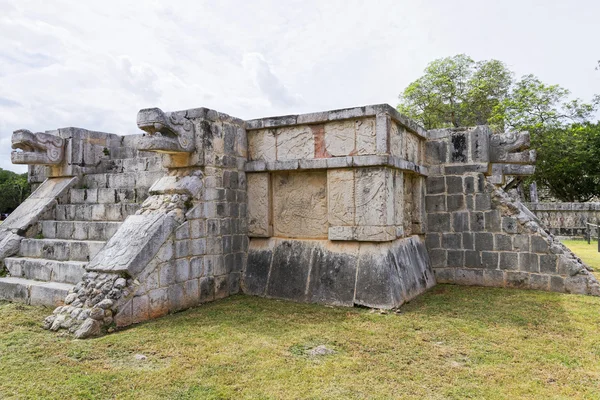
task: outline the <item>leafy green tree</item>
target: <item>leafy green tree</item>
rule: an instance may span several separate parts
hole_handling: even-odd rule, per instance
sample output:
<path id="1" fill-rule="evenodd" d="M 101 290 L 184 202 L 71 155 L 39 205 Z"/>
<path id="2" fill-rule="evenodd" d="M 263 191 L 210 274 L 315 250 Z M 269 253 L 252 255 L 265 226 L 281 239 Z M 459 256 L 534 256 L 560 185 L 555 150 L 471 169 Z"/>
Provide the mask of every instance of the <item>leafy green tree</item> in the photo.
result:
<path id="1" fill-rule="evenodd" d="M 11 171 L 0 169 L 0 213 L 10 213 L 16 208 L 28 197 L 31 192 L 31 187 L 27 180 L 27 174 L 17 174 Z"/>
<path id="2" fill-rule="evenodd" d="M 571 123 L 583 123 L 590 120 L 597 108 L 598 102 L 597 97 L 590 103 L 584 103 L 580 99 L 568 100 L 570 91 L 557 85 L 546 85 L 533 75 L 526 75 L 516 82 L 509 95 L 500 103 L 490 121 L 496 124 L 502 124 L 506 129 L 515 130 L 528 130 L 534 133 L 540 133 L 546 129 L 550 129 L 566 126 Z"/>
<path id="3" fill-rule="evenodd" d="M 487 123 L 492 114 L 507 95 L 512 82 L 512 74 L 502 62 L 494 60 L 475 62 L 468 56 L 463 54 L 436 60 L 428 65 L 423 76 L 409 85 L 400 96 L 401 101 L 398 107 L 400 112 L 418 121 L 428 129 L 465 126 Z"/>
<path id="4" fill-rule="evenodd" d="M 587 123 L 583 124 L 574 124 L 568 127 L 562 127 L 547 129 L 543 135 L 533 135 L 533 143 L 538 153 L 534 178 L 538 183 L 549 188 L 554 197 L 567 202 L 579 201 L 584 202 L 600 195 L 600 140 L 600 123 L 592 124 Z"/>
<path id="5" fill-rule="evenodd" d="M 532 135 L 532 147 L 537 150 L 538 158 L 536 172 L 532 179 L 549 188 L 554 196 L 565 201 L 584 201 L 596 196 L 600 197 L 600 187 L 597 186 L 600 144 L 597 140 L 598 125 L 590 124 L 600 104 L 600 96 L 596 95 L 589 104 L 579 99 L 570 100 L 570 91 L 557 85 L 547 85 L 533 75 L 526 75 L 515 82 L 511 71 L 501 61 L 493 60 L 476 62 L 466 55 L 460 55 L 435 60 L 426 67 L 424 75 L 407 86 L 400 96 L 399 111 L 421 123 L 427 129 L 488 124 L 496 131 L 510 130 L 517 131 L 528 130 Z M 518 178 L 507 186 L 519 184 L 522 180 Z"/>

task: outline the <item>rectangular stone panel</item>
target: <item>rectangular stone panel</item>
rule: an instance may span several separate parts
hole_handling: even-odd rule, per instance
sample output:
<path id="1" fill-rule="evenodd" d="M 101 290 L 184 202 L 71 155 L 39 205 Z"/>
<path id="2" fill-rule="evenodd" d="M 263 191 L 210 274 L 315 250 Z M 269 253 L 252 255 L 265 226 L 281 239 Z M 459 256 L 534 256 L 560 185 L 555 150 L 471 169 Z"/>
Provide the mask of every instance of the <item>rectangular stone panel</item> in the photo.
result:
<path id="1" fill-rule="evenodd" d="M 325 148 L 328 153 L 333 156 L 344 156 L 353 154 L 356 147 L 356 141 L 355 122 L 352 120 L 347 120 L 343 121 L 339 121 L 327 123 L 324 127 L 325 135 Z"/>
<path id="2" fill-rule="evenodd" d="M 249 159 L 253 161 L 257 160 L 261 160 L 269 162 L 276 160 L 276 139 L 274 134 L 274 130 L 268 129 L 263 130 L 248 132 L 248 145 Z"/>
<path id="3" fill-rule="evenodd" d="M 330 226 L 352 226 L 355 222 L 355 204 L 354 181 L 354 170 L 350 169 L 332 169 L 327 171 L 328 212 L 328 218 Z"/>
<path id="4" fill-rule="evenodd" d="M 253 237 L 268 237 L 272 235 L 271 210 L 271 197 L 270 178 L 269 173 L 249 173 L 247 176 L 248 200 L 248 236 Z"/>
<path id="5" fill-rule="evenodd" d="M 394 177 L 394 223 L 398 228 L 403 228 L 404 212 L 404 173 L 401 171 L 395 170 L 393 171 Z"/>
<path id="6" fill-rule="evenodd" d="M 273 192 L 273 221 L 274 235 L 279 237 L 296 238 L 327 238 L 328 227 L 327 192 L 327 171 L 322 171 L 314 172 L 284 172 L 274 173 L 272 178 Z"/>
<path id="7" fill-rule="evenodd" d="M 358 155 L 377 154 L 377 140 L 375 119 L 363 119 L 354 121 L 356 136 L 356 154 Z M 383 139 L 387 141 L 387 136 Z"/>
<path id="8" fill-rule="evenodd" d="M 277 128 L 277 136 L 276 141 L 277 145 L 277 160 L 281 161 L 284 160 L 309 159 L 314 158 L 315 150 L 315 142 L 313 133 L 309 126 L 294 126 L 294 127 Z"/>
<path id="9" fill-rule="evenodd" d="M 404 159 L 403 147 L 404 137 L 406 133 L 405 129 L 397 124 L 396 122 L 392 121 L 390 131 L 390 155 Z"/>
<path id="10" fill-rule="evenodd" d="M 377 226 L 394 225 L 394 212 L 393 193 L 394 187 L 392 170 L 387 168 L 361 168 L 355 170 L 355 187 L 356 225 L 363 226 Z"/>
<path id="11" fill-rule="evenodd" d="M 419 138 L 415 135 L 407 131 L 404 136 L 405 136 L 404 143 L 404 157 L 402 157 L 408 161 L 413 162 L 417 164 L 421 164 L 420 159 L 421 161 L 421 142 Z"/>

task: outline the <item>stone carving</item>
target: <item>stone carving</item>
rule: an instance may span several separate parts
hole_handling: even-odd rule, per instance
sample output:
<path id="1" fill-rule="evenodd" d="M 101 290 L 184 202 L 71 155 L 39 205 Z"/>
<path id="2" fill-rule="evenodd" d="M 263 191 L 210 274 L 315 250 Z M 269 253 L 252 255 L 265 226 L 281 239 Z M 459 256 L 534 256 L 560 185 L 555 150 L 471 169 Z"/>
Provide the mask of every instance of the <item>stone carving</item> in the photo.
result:
<path id="1" fill-rule="evenodd" d="M 530 147 L 530 134 L 527 132 L 506 132 L 508 133 L 493 134 L 490 139 L 490 162 L 497 163 L 531 164 L 535 162 L 535 152 L 528 150 Z"/>
<path id="2" fill-rule="evenodd" d="M 11 154 L 11 160 L 13 164 L 46 165 L 57 165 L 61 164 L 64 158 L 65 150 L 64 148 L 65 140 L 58 136 L 42 132 L 34 133 L 28 130 L 22 129 L 14 132 L 12 136 L 12 149 L 15 149 Z"/>
<path id="3" fill-rule="evenodd" d="M 326 174 L 319 172 L 308 172 L 306 173 L 280 173 L 275 175 L 273 182 L 274 232 L 276 236 L 304 238 L 327 238 L 327 203 Z"/>
<path id="4" fill-rule="evenodd" d="M 195 141 L 195 130 L 194 125 L 187 117 L 187 112 L 164 112 L 158 108 L 150 108 L 139 110 L 137 118 L 137 124 L 140 129 L 147 132 L 148 136 L 140 144 L 139 150 L 171 153 L 190 153 L 196 150 Z"/>

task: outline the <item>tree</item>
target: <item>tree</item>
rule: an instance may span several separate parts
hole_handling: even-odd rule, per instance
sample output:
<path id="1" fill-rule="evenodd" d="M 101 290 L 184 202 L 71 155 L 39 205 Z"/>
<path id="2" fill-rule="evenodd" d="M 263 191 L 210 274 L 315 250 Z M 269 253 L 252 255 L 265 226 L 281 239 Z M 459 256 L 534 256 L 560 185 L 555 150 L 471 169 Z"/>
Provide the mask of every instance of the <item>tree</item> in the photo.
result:
<path id="1" fill-rule="evenodd" d="M 397 108 L 400 112 L 418 121 L 428 129 L 447 127 L 453 127 L 466 126 L 486 123 L 500 102 L 504 100 L 512 83 L 512 74 L 502 62 L 494 60 L 475 62 L 468 56 L 463 54 L 436 60 L 428 65 L 423 76 L 409 85 L 400 96 L 401 102 Z"/>
<path id="2" fill-rule="evenodd" d="M 526 130 L 540 134 L 546 129 L 564 127 L 571 123 L 583 123 L 590 120 L 597 108 L 598 99 L 594 98 L 591 103 L 584 103 L 580 99 L 568 100 L 570 91 L 557 85 L 546 85 L 533 75 L 525 75 L 513 87 L 510 94 L 499 104 L 490 120 L 491 123 L 504 125 L 505 129 L 516 130 Z"/>
<path id="3" fill-rule="evenodd" d="M 0 213 L 10 213 L 22 203 L 29 195 L 31 191 L 31 187 L 27 180 L 27 174 L 17 174 L 11 171 L 0 169 Z"/>
<path id="4" fill-rule="evenodd" d="M 501 61 L 495 60 L 475 62 L 465 54 L 435 60 L 426 67 L 424 75 L 407 86 L 400 96 L 399 111 L 418 121 L 427 129 L 488 124 L 496 131 L 510 130 L 515 131 L 528 130 L 532 135 L 532 147 L 537 150 L 538 158 L 536 172 L 532 179 L 549 188 L 552 195 L 566 201 L 584 201 L 600 194 L 600 188 L 597 183 L 600 172 L 589 165 L 598 165 L 600 143 L 596 141 L 598 126 L 590 124 L 600 104 L 600 96 L 596 95 L 591 102 L 586 103 L 579 99 L 570 100 L 570 91 L 557 85 L 547 85 L 533 75 L 526 75 L 515 82 L 511 71 Z M 520 183 L 519 179 L 508 185 Z"/>
<path id="5" fill-rule="evenodd" d="M 554 128 L 546 130 L 543 135 L 534 135 L 533 144 L 537 150 L 538 154 L 534 179 L 540 184 L 549 188 L 554 197 L 566 202 L 581 201 L 588 201 L 600 195 L 600 166 L 598 162 L 600 155 L 600 123 L 592 124 L 587 123 L 583 124 L 574 124 L 570 126 Z"/>

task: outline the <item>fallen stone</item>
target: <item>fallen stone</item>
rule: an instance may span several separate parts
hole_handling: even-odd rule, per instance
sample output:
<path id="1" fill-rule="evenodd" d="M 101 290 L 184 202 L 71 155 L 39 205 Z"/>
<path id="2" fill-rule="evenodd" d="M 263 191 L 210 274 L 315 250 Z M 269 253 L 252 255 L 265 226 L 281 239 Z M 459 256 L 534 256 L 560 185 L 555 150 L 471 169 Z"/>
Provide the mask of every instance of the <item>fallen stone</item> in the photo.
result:
<path id="1" fill-rule="evenodd" d="M 95 335 L 99 333 L 101 326 L 100 322 L 91 318 L 87 318 L 84 322 L 74 334 L 74 337 L 78 339 L 84 339 Z"/>

